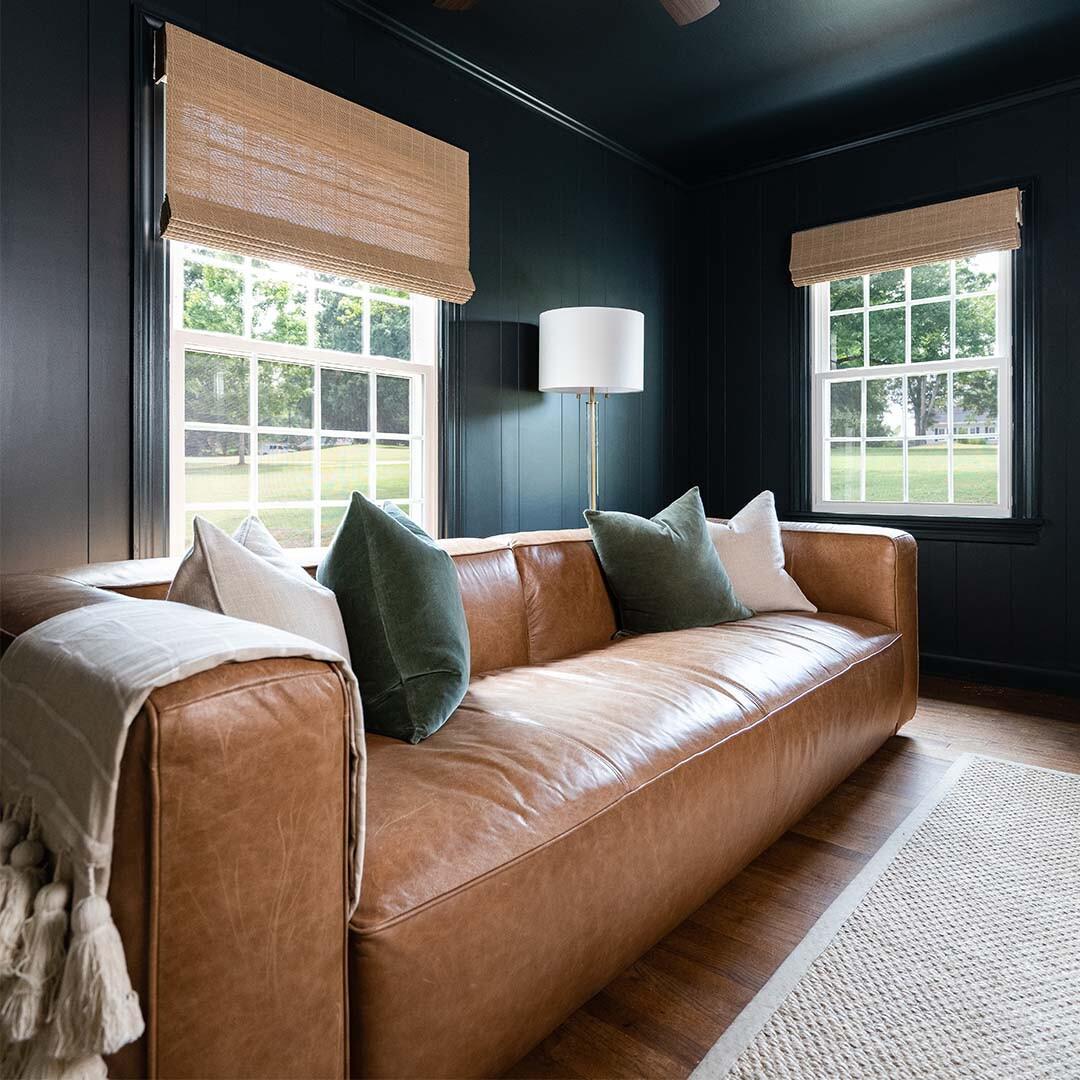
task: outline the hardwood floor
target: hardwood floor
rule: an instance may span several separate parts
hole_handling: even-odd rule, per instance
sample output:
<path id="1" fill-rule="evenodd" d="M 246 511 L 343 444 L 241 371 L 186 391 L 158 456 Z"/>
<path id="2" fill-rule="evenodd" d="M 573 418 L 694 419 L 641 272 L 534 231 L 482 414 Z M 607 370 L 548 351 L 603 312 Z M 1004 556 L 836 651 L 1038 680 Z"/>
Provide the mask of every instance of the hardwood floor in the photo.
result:
<path id="1" fill-rule="evenodd" d="M 506 1075 L 517 1078 L 686 1077 L 838 894 L 961 753 L 974 752 L 1080 773 L 1080 701 L 931 678 L 924 679 L 917 715 L 901 731 L 797 825 L 628 970 L 576 1012 Z"/>

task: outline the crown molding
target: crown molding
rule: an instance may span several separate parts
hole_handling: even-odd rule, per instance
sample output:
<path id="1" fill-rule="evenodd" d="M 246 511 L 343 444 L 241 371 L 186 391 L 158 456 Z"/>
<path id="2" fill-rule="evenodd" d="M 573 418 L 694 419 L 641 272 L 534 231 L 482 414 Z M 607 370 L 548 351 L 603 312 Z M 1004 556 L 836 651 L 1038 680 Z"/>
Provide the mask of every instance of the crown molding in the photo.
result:
<path id="1" fill-rule="evenodd" d="M 593 142 L 649 172 L 681 188 L 688 186 L 682 178 L 513 83 L 437 42 L 383 11 L 366 0 L 334 0 L 339 6 L 361 16 L 373 24 L 413 46 L 446 63 L 468 76 L 567 129 Z"/>
<path id="2" fill-rule="evenodd" d="M 798 154 L 768 160 L 726 173 L 720 172 L 700 180 L 683 180 L 684 185 L 691 191 L 700 191 L 725 183 L 745 179 L 905 136 L 928 131 L 1003 111 L 1044 99 L 1080 91 L 1080 77 L 1058 81 L 977 104 L 966 108 L 943 113 L 925 120 L 882 130 L 872 134 Z"/>

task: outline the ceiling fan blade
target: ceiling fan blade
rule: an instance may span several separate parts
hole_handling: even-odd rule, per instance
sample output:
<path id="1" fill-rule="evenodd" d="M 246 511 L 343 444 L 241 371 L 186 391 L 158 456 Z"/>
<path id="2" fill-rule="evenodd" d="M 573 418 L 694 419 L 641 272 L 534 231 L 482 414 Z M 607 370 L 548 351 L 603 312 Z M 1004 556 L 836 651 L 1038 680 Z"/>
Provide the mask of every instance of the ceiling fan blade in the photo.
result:
<path id="1" fill-rule="evenodd" d="M 675 22 L 680 26 L 684 26 L 699 20 L 719 7 L 719 0 L 661 0 L 662 5 Z"/>
<path id="2" fill-rule="evenodd" d="M 474 6 L 475 0 L 433 0 L 433 6 L 439 9 L 449 11 L 465 11 L 470 9 Z"/>

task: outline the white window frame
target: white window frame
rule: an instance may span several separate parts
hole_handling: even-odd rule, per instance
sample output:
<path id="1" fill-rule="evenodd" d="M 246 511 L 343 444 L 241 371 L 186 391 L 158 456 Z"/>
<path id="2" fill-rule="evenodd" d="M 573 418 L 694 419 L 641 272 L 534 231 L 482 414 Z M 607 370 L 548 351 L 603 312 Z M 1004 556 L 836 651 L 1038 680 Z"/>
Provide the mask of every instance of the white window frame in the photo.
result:
<path id="1" fill-rule="evenodd" d="M 812 505 L 815 512 L 869 516 L 903 516 L 1000 518 L 1012 516 L 1013 494 L 1012 459 L 1013 427 L 1012 252 L 998 252 L 996 300 L 997 316 L 997 338 L 993 356 L 912 363 L 910 352 L 911 308 L 941 301 L 943 297 L 911 300 L 911 267 L 905 268 L 905 299 L 900 302 L 869 307 L 869 275 L 863 275 L 863 307 L 830 311 L 830 286 L 828 282 L 811 286 L 811 431 Z M 996 504 L 954 503 L 953 439 L 966 437 L 954 432 L 952 381 L 949 377 L 946 423 L 948 503 L 908 502 L 908 442 L 916 438 L 909 430 L 906 406 L 901 436 L 866 437 L 866 378 L 904 378 L 904 400 L 907 400 L 907 377 L 989 369 L 997 371 L 998 402 L 997 435 L 998 465 L 998 500 Z M 867 443 L 903 443 L 903 502 L 834 501 L 830 497 L 830 447 L 835 443 L 859 444 L 862 461 L 861 474 L 862 493 L 865 498 Z M 893 308 L 905 310 L 905 363 L 870 366 L 869 312 Z M 849 380 L 862 383 L 861 431 L 858 437 L 832 438 L 826 429 L 829 385 Z M 831 315 L 860 312 L 863 316 L 863 366 L 831 370 Z M 950 334 L 955 357 L 956 318 L 955 261 L 950 263 Z M 960 294 L 960 298 L 990 294 L 991 290 Z"/>
<path id="2" fill-rule="evenodd" d="M 246 256 L 239 262 L 221 260 L 172 241 L 170 256 L 169 412 L 169 525 L 170 553 L 179 554 L 186 546 L 186 512 L 232 510 L 256 513 L 263 509 L 312 509 L 313 551 L 321 551 L 320 508 L 347 507 L 348 499 L 321 499 L 322 437 L 365 439 L 370 446 L 365 489 L 380 501 L 376 487 L 377 442 L 385 437 L 420 446 L 420 454 L 411 454 L 410 499 L 393 499 L 432 536 L 438 535 L 438 301 L 413 294 L 407 300 L 376 293 L 365 283 L 353 288 L 308 277 L 307 314 L 310 340 L 316 312 L 315 290 L 324 289 L 365 297 L 362 354 L 261 340 L 252 336 L 250 290 L 254 276 L 281 281 L 283 268 L 262 271 Z M 187 503 L 185 489 L 185 433 L 190 430 L 235 432 L 248 435 L 250 468 L 247 500 L 215 503 Z M 199 351 L 247 358 L 249 365 L 249 424 L 219 424 L 185 419 L 185 352 Z M 183 326 L 183 283 L 185 258 L 244 273 L 244 331 L 243 335 L 188 329 Z M 313 427 L 302 429 L 260 425 L 256 407 L 259 359 L 297 363 L 314 368 Z M 285 502 L 258 499 L 259 435 L 310 435 L 313 449 L 313 499 Z M 321 420 L 321 372 L 333 368 L 369 374 L 369 429 L 364 431 L 323 430 Z M 370 301 L 394 303 L 410 307 L 411 359 L 406 360 L 370 354 Z M 410 396 L 410 433 L 376 431 L 377 375 L 407 376 L 414 383 Z"/>

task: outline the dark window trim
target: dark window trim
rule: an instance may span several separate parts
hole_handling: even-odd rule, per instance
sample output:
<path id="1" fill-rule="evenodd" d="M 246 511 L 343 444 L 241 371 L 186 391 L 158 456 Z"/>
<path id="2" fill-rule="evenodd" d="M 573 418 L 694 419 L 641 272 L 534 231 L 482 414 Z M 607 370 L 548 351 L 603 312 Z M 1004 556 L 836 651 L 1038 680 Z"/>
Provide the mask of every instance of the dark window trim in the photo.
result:
<path id="1" fill-rule="evenodd" d="M 158 222 L 164 189 L 164 88 L 155 76 L 155 55 L 160 55 L 163 21 L 134 8 L 133 151 L 133 260 L 132 275 L 133 365 L 132 545 L 134 558 L 150 558 L 166 554 L 169 542 L 168 333 L 168 248 L 159 235 Z"/>
<path id="2" fill-rule="evenodd" d="M 133 252 L 132 307 L 134 351 L 133 366 L 132 548 L 135 559 L 166 555 L 169 548 L 169 280 L 168 247 L 159 234 L 159 215 L 164 196 L 164 89 L 158 78 L 163 50 L 163 19 L 133 8 L 134 29 L 133 132 Z M 462 535 L 462 517 L 464 389 L 460 369 L 462 322 L 460 304 L 439 303 L 436 375 L 439 422 L 439 530 L 444 537 Z"/>
<path id="3" fill-rule="evenodd" d="M 1023 210 L 1022 246 L 1013 255 L 1013 515 L 1008 518 L 931 517 L 922 515 L 832 514 L 812 511 L 811 382 L 811 314 L 809 289 L 791 287 L 789 317 L 793 342 L 791 379 L 793 435 L 791 490 L 793 504 L 782 513 L 788 520 L 877 525 L 902 529 L 919 539 L 1024 544 L 1039 543 L 1043 521 L 1039 515 L 1039 388 L 1037 354 L 1038 344 L 1038 181 L 1026 177 L 957 193 L 942 198 L 958 198 L 1015 185 L 1021 189 Z M 870 212 L 885 213 L 908 206 L 892 206 Z M 909 206 L 925 204 L 925 199 Z"/>
<path id="4" fill-rule="evenodd" d="M 957 518 L 930 516 L 864 515 L 840 515 L 799 511 L 790 511 L 780 515 L 786 520 L 798 522 L 812 522 L 842 524 L 856 524 L 899 529 L 909 533 L 918 540 L 931 540 L 1018 544 L 1035 544 L 1039 542 L 1043 523 L 1042 519 L 997 518 Z"/>
<path id="5" fill-rule="evenodd" d="M 437 372 L 439 431 L 438 477 L 439 491 L 439 530 L 442 537 L 456 537 L 463 535 L 464 403 L 463 342 L 464 324 L 461 305 L 447 302 L 440 302 Z"/>

